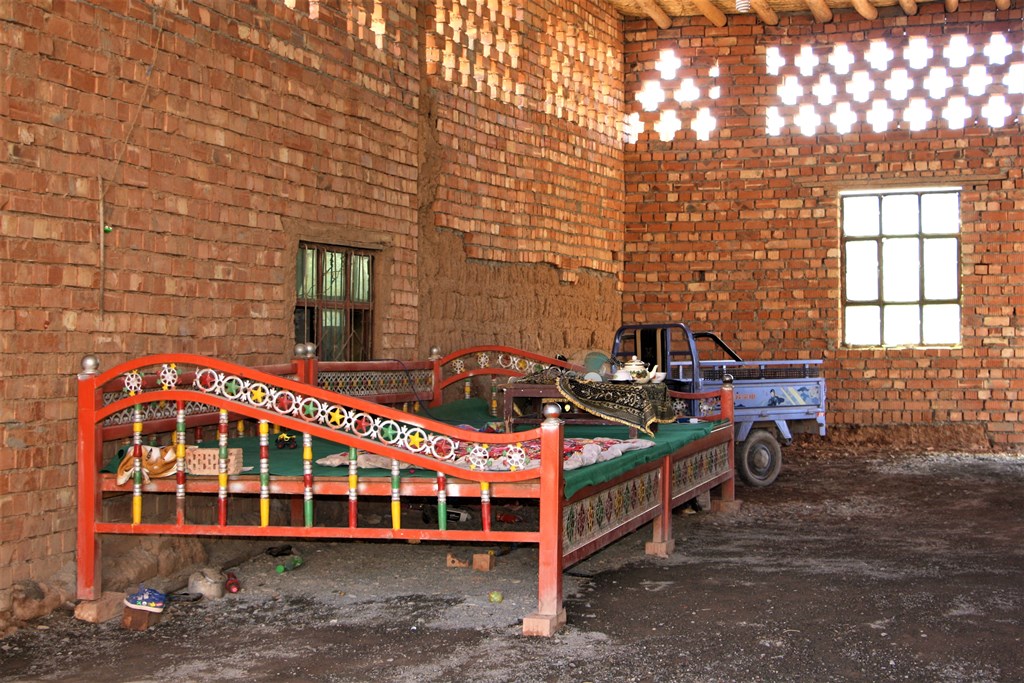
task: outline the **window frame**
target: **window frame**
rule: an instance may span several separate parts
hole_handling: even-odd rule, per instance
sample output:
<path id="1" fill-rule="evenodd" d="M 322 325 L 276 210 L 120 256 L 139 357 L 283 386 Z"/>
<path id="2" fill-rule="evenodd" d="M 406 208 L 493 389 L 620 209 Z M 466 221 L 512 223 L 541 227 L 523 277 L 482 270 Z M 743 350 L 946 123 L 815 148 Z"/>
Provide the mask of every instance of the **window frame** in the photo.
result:
<path id="1" fill-rule="evenodd" d="M 374 350 L 377 284 L 376 273 L 378 253 L 376 249 L 306 240 L 299 240 L 295 258 L 295 301 L 293 309 L 293 331 L 296 343 L 315 343 L 319 360 L 326 361 L 364 361 L 373 359 Z M 342 255 L 344 266 L 342 278 L 343 295 L 339 297 L 325 297 L 325 281 L 327 254 Z M 344 321 L 341 346 L 326 347 L 324 343 L 324 314 L 328 311 L 340 311 Z M 367 296 L 365 301 L 353 300 L 353 269 L 354 257 L 367 258 L 369 265 L 366 280 Z M 313 297 L 308 296 L 303 277 L 306 271 L 304 257 L 310 250 L 315 254 L 314 262 Z M 361 338 L 354 332 L 357 328 L 362 331 L 361 345 L 353 343 Z M 356 325 L 356 317 L 361 315 L 363 319 Z M 304 316 L 300 321 L 300 311 Z M 313 339 L 308 338 L 311 331 Z"/>
<path id="2" fill-rule="evenodd" d="M 905 187 L 865 188 L 845 190 L 839 193 L 839 216 L 841 299 L 842 345 L 846 348 L 952 348 L 961 346 L 963 339 L 962 244 L 962 186 L 937 186 L 933 187 Z M 917 243 L 918 269 L 918 287 L 917 298 L 912 300 L 887 299 L 884 284 L 885 269 L 884 252 L 885 241 L 892 239 L 915 239 Z M 955 297 L 928 297 L 926 287 L 926 262 L 927 244 L 933 240 L 955 240 Z M 848 246 L 852 243 L 869 243 L 874 243 L 877 269 L 876 295 L 874 299 L 859 298 L 851 300 Z M 917 227 L 913 233 L 886 233 L 883 212 L 884 198 L 897 195 L 917 197 Z M 957 229 L 953 232 L 926 232 L 923 205 L 925 196 L 955 194 L 957 203 Z M 918 311 L 918 341 L 910 343 L 886 343 L 886 306 L 916 306 Z M 878 210 L 878 234 L 868 235 L 847 235 L 846 199 L 850 197 L 875 197 Z M 959 321 L 956 341 L 944 342 L 926 341 L 925 307 L 936 305 L 956 305 Z M 878 342 L 856 343 L 849 341 L 848 310 L 859 307 L 876 307 L 878 311 Z"/>

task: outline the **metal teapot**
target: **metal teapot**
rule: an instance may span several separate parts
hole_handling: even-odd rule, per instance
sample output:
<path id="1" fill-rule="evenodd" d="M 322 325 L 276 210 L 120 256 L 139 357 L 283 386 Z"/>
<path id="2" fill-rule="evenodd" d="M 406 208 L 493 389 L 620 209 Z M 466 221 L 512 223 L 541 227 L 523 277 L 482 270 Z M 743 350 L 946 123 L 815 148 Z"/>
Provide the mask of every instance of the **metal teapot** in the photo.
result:
<path id="1" fill-rule="evenodd" d="M 658 364 L 649 370 L 646 366 L 637 356 L 633 356 L 628 362 L 624 363 L 622 367 L 626 370 L 635 381 L 642 383 L 649 381 L 652 376 L 658 371 Z"/>

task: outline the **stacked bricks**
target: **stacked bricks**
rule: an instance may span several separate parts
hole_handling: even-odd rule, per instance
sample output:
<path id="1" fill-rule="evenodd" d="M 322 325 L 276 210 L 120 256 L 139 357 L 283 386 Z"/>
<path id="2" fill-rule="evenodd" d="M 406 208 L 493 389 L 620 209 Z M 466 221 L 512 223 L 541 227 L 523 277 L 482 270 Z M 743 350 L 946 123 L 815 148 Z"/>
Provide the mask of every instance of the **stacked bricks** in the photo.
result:
<path id="1" fill-rule="evenodd" d="M 960 130 L 939 119 L 918 132 L 903 128 L 876 133 L 862 121 L 871 101 L 858 105 L 861 123 L 843 135 L 826 124 L 810 137 L 789 126 L 773 137 L 766 130 L 767 107 L 782 105 L 777 90 L 781 76 L 768 74 L 764 54 L 773 45 L 792 57 L 805 44 L 822 54 L 841 42 L 861 52 L 876 38 L 895 46 L 890 69 L 907 67 L 900 48 L 911 36 L 926 36 L 938 52 L 953 34 L 966 34 L 979 53 L 992 33 L 1001 33 L 1019 54 L 1024 37 L 1021 7 L 997 12 L 990 3 L 971 2 L 948 14 L 941 3 L 921 4 L 917 16 L 906 17 L 898 7 L 885 9 L 877 21 L 867 22 L 852 11 L 837 11 L 833 23 L 821 25 L 807 15 L 781 15 L 778 26 L 764 26 L 752 15 L 731 15 L 725 28 L 713 28 L 703 18 L 675 19 L 672 29 L 660 30 L 648 20 L 626 23 L 626 112 L 639 109 L 633 98 L 646 80 L 657 76 L 654 65 L 663 49 L 673 49 L 686 67 L 699 75 L 717 63 L 723 95 L 712 104 L 719 124 L 708 141 L 699 141 L 687 127 L 669 143 L 647 130 L 625 153 L 627 244 L 623 278 L 624 318 L 627 322 L 685 321 L 695 328 L 716 331 L 747 359 L 826 359 L 829 421 L 834 425 L 981 425 L 993 446 L 1014 450 L 1024 446 L 1024 431 L 1019 428 L 1024 367 L 1024 174 L 1018 161 L 1024 150 L 1019 110 L 1002 126 L 992 129 L 978 113 Z M 941 348 L 847 348 L 842 341 L 842 281 L 838 191 L 845 189 L 886 188 L 896 185 L 963 185 L 961 246 L 962 346 Z M 993 65 L 991 76 L 1000 84 L 1007 70 Z"/>

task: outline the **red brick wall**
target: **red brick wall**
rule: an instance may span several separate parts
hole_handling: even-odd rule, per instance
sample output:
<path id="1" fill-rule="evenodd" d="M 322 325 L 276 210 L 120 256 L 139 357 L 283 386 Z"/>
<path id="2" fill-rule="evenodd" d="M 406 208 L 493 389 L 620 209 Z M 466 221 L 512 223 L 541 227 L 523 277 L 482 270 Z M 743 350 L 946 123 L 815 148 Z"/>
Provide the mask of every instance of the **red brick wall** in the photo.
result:
<path id="1" fill-rule="evenodd" d="M 622 313 L 618 277 L 623 236 L 621 112 L 622 104 L 622 36 L 619 16 L 604 2 L 499 2 L 497 13 L 470 11 L 479 3 L 443 0 L 425 20 L 425 75 L 421 107 L 423 116 L 419 260 L 422 351 L 435 344 L 446 350 L 477 343 L 504 343 L 540 352 L 573 354 L 588 348 L 607 348 Z M 467 29 L 477 30 L 476 49 L 470 50 Z"/>
<path id="2" fill-rule="evenodd" d="M 1024 441 L 1019 422 L 1024 369 L 1024 180 L 1019 160 L 1024 151 L 1019 96 L 1015 121 L 994 130 L 981 122 L 956 131 L 934 123 L 918 133 L 904 129 L 878 133 L 861 125 L 843 136 L 824 126 L 815 137 L 788 128 L 773 138 L 765 130 L 766 108 L 780 103 L 775 91 L 780 77 L 767 75 L 763 57 L 769 45 L 795 50 L 805 43 L 825 48 L 839 42 L 859 45 L 878 37 L 902 46 L 906 36 L 926 35 L 937 42 L 956 32 L 982 37 L 1001 30 L 1019 54 L 1024 37 L 1021 8 L 996 12 L 990 3 L 972 2 L 946 14 L 941 3 L 921 4 L 918 16 L 907 17 L 896 7 L 881 10 L 884 17 L 869 23 L 852 12 L 837 12 L 833 22 L 822 26 L 808 16 L 782 16 L 777 27 L 764 26 L 752 16 L 730 16 L 728 26 L 717 30 L 702 19 L 677 20 L 669 31 L 640 20 L 626 23 L 626 112 L 640 111 L 633 98 L 643 80 L 657 76 L 653 65 L 662 49 L 673 48 L 699 79 L 717 60 L 723 96 L 711 105 L 719 125 L 708 141 L 698 141 L 688 128 L 666 143 L 647 132 L 626 149 L 626 226 L 628 246 L 624 267 L 624 318 L 629 321 L 679 320 L 717 332 L 750 358 L 778 359 L 824 358 L 829 387 L 829 417 L 832 425 L 980 424 L 997 447 L 1020 448 Z M 853 349 L 842 346 L 838 190 L 870 183 L 962 183 L 962 347 L 921 349 Z M 903 66 L 901 51 L 889 67 Z"/>
<path id="3" fill-rule="evenodd" d="M 45 579 L 74 557 L 75 377 L 84 354 L 97 353 L 104 368 L 136 355 L 169 351 L 192 352 L 257 364 L 291 356 L 295 251 L 299 239 L 379 247 L 375 352 L 378 357 L 421 357 L 429 346 L 498 341 L 554 352 L 604 346 L 620 315 L 619 269 L 623 224 L 621 143 L 618 136 L 622 91 L 620 21 L 604 2 L 498 3 L 522 9 L 490 34 L 505 41 L 478 69 L 483 33 L 474 46 L 472 69 L 456 62 L 458 78 L 427 58 L 428 16 L 444 3 L 359 0 L 335 3 L 211 2 L 176 0 L 0 0 L 0 355 L 0 618 L 5 609 L 4 590 L 21 578 Z M 475 17 L 480 32 L 493 17 Z"/>
<path id="4" fill-rule="evenodd" d="M 257 363 L 291 357 L 295 246 L 299 238 L 380 244 L 387 277 L 377 298 L 380 311 L 377 350 L 383 356 L 412 356 L 417 338 L 416 212 L 418 59 L 415 2 L 387 2 L 387 33 L 378 38 L 364 2 L 323 4 L 317 21 L 305 15 L 309 3 L 257 2 L 2 0 L 0 4 L 0 332 L 0 592 L 20 578 L 45 578 L 73 557 L 75 532 L 75 375 L 84 354 L 98 353 L 103 368 L 135 355 L 170 351 L 193 352 Z M 100 235 L 101 204 L 111 233 Z"/>

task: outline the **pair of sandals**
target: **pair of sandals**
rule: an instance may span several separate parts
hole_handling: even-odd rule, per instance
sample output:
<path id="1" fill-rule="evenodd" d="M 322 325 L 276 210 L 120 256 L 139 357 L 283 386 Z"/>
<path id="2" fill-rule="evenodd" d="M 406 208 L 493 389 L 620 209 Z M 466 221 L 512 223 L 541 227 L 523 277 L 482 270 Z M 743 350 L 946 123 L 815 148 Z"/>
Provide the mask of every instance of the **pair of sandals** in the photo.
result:
<path id="1" fill-rule="evenodd" d="M 173 444 L 165 447 L 147 446 L 142 446 L 143 453 L 141 460 L 144 483 L 148 484 L 152 478 L 160 478 L 172 476 L 176 473 L 176 449 Z M 116 476 L 116 483 L 120 486 L 132 479 L 134 472 L 134 446 L 129 446 L 117 469 Z"/>

